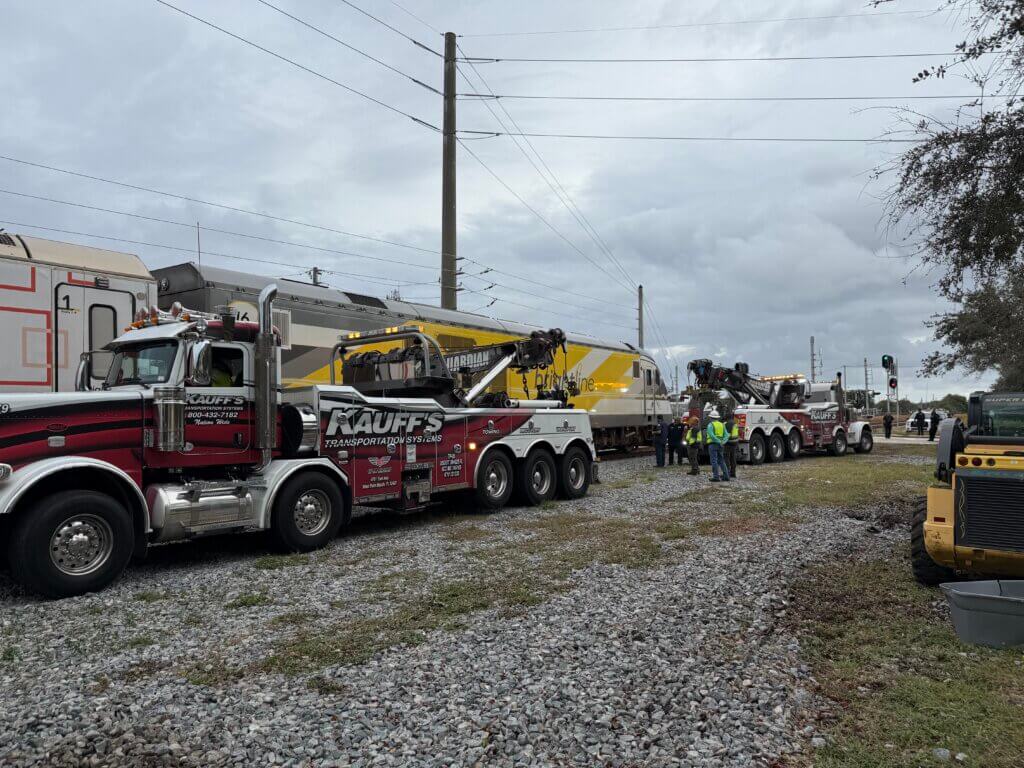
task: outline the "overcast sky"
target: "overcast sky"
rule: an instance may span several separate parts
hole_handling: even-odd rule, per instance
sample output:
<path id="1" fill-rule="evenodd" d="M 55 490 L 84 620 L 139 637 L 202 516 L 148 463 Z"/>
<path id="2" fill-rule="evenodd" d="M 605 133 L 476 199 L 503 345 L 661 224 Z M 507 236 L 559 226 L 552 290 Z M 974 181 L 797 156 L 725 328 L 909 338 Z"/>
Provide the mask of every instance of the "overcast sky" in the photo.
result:
<path id="1" fill-rule="evenodd" d="M 459 148 L 459 255 L 465 257 L 459 308 L 477 309 L 498 298 L 487 314 L 634 342 L 636 305 L 630 282 L 643 283 L 654 318 L 648 318 L 647 347 L 658 348 L 664 374 L 698 356 L 745 362 L 764 374 L 809 370 L 809 336 L 815 335 L 828 373 L 891 353 L 902 360 L 902 394 L 915 398 L 984 387 L 990 378 L 917 379 L 919 360 L 935 347 L 924 322 L 944 307 L 925 276 L 885 240 L 873 168 L 901 149 L 892 144 L 639 141 L 534 138 L 533 145 L 628 274 L 629 281 L 610 262 L 507 136 L 467 142 L 467 146 L 575 247 L 559 237 Z M 262 261 L 203 256 L 209 264 L 293 278 L 313 265 L 359 276 L 328 275 L 331 286 L 381 295 L 398 287 L 403 296 L 436 304 L 440 237 L 441 136 L 427 128 L 149 0 L 3 0 L 6 34 L 0 53 L 0 84 L 6 114 L 0 124 L 0 154 L 419 247 L 396 247 L 118 187 L 0 160 L 1 189 L 403 262 L 407 266 L 206 232 L 202 250 Z M 871 12 L 857 0 L 604 1 L 403 0 L 404 7 L 440 31 L 456 31 L 467 56 L 533 58 L 770 57 L 951 51 L 963 34 L 948 15 L 900 15 L 576 34 L 476 37 L 480 33 L 678 24 Z M 960 78 L 914 85 L 912 76 L 937 58 L 656 64 L 480 63 L 476 68 L 496 93 L 511 95 L 752 96 L 895 96 L 972 93 Z M 892 107 L 905 105 L 937 115 L 950 112 L 959 102 L 655 102 L 511 100 L 502 102 L 525 132 L 738 137 L 877 138 L 896 123 Z M 173 0 L 174 4 L 429 123 L 441 125 L 441 97 L 252 0 Z M 0 217 L 12 231 L 138 253 L 151 269 L 193 259 L 195 229 L 0 194 Z M 273 0 L 274 4 L 440 90 L 442 61 L 338 0 Z M 442 47 L 441 37 L 387 0 L 352 1 L 434 50 Z M 458 104 L 460 129 L 501 130 L 482 102 L 465 100 Z M 185 251 L 48 232 L 28 224 L 178 247 Z M 907 0 L 883 10 L 927 9 L 926 0 Z M 536 282 L 494 273 L 473 277 L 490 266 Z"/>

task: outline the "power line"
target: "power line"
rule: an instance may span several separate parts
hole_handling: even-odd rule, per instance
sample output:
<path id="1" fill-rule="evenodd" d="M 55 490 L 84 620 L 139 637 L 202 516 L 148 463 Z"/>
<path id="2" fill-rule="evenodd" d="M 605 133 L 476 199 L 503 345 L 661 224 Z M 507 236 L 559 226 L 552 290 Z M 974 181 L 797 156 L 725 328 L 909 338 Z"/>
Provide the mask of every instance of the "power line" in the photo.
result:
<path id="1" fill-rule="evenodd" d="M 433 49 L 403 32 L 390 24 L 351 2 L 348 0 L 339 0 L 341 2 L 374 21 L 395 33 L 417 46 L 439 57 L 443 58 L 443 54 Z M 418 17 L 413 17 L 422 22 Z"/>
<path id="2" fill-rule="evenodd" d="M 586 235 L 596 243 L 601 251 L 602 244 L 588 228 L 578 208 L 543 158 L 527 137 L 524 137 L 526 145 L 530 148 L 547 173 L 546 175 L 520 143 L 516 137 L 512 136 L 513 143 L 537 172 L 559 200 L 580 225 Z M 485 105 L 502 129 L 508 129 L 499 115 L 485 101 Z M 521 130 L 518 124 L 507 109 L 499 101 L 499 106 L 517 131 Z M 471 62 L 470 67 L 487 90 L 491 90 L 489 85 Z M 472 86 L 467 76 L 459 68 L 459 74 Z"/>
<path id="3" fill-rule="evenodd" d="M 652 25 L 593 28 L 578 28 L 547 30 L 478 33 L 459 35 L 467 38 L 525 36 L 636 31 L 695 28 L 714 26 L 725 26 L 785 22 L 828 20 L 881 16 L 935 13 L 938 9 L 922 9 L 920 10 L 886 11 L 828 15 L 718 21 Z"/>
<path id="4" fill-rule="evenodd" d="M 919 143 L 920 139 L 866 138 L 809 137 L 739 137 L 703 136 L 634 135 L 590 134 L 545 133 L 531 132 L 494 132 L 470 130 L 460 130 L 459 133 L 493 137 L 506 136 L 518 136 L 538 138 L 549 138 L 611 140 L 674 141 L 709 142 L 768 142 L 801 143 Z"/>
<path id="5" fill-rule="evenodd" d="M 557 301 L 560 305 L 572 307 L 589 312 L 597 312 L 608 311 L 604 308 L 594 307 L 590 307 L 566 301 L 562 299 L 549 299 L 549 297 L 539 296 L 534 292 L 508 285 L 484 276 L 489 270 L 489 268 L 483 273 L 476 274 L 468 273 L 461 273 L 461 276 L 475 279 L 485 282 L 490 283 L 492 287 L 499 287 L 529 296 Z M 622 307 L 625 305 L 611 304 L 606 303 L 606 306 L 613 306 Z"/>
<path id="6" fill-rule="evenodd" d="M 82 209 L 113 214 L 148 221 L 221 234 L 311 250 L 321 252 L 370 260 L 407 267 L 435 270 L 436 266 L 420 264 L 366 254 L 317 246 L 248 233 L 205 226 L 196 223 L 180 221 L 119 210 L 0 188 L 0 194 L 4 194 L 61 205 Z"/>
<path id="7" fill-rule="evenodd" d="M 966 95 L 859 96 L 757 96 L 735 97 L 695 96 L 598 96 L 576 95 L 535 95 L 472 93 L 457 94 L 459 99 L 494 100 L 549 100 L 572 101 L 617 101 L 640 102 L 800 102 L 845 101 L 890 101 L 933 100 L 967 100 L 980 98 L 982 94 Z M 1014 98 L 1007 94 L 999 98 Z"/>
<path id="8" fill-rule="evenodd" d="M 541 214 L 489 167 L 460 137 L 459 143 L 491 176 L 558 237 L 610 279 L 621 285 L 617 279 L 598 264 L 556 228 Z"/>
<path id="9" fill-rule="evenodd" d="M 205 200 L 198 198 L 93 175 L 0 154 L 0 160 L 41 169 L 133 190 L 139 191 L 206 206 L 312 229 L 431 254 L 440 253 L 435 250 L 397 241 L 352 232 L 310 223 L 277 215 Z"/>
<path id="10" fill-rule="evenodd" d="M 195 254 L 195 249 L 137 240 L 39 225 L 28 223 L 0 220 L 0 223 L 14 227 L 73 235 L 122 243 Z M 304 266 L 276 260 L 272 261 L 248 256 L 237 256 L 221 252 L 204 251 L 204 255 L 270 265 L 277 267 L 288 267 L 306 270 Z M 348 277 L 353 277 L 384 285 L 395 285 L 396 281 L 383 278 L 378 275 L 367 275 L 324 268 L 321 272 Z M 399 283 L 401 285 L 432 285 L 435 281 L 410 281 Z"/>
<path id="11" fill-rule="evenodd" d="M 573 319 L 577 319 L 575 315 L 570 315 L 546 308 L 533 305 L 525 304 L 511 300 L 502 298 L 497 298 L 497 302 L 546 313 L 555 316 L 568 317 Z M 635 330 L 633 327 L 601 320 L 592 320 L 591 322 L 632 331 Z M 462 289 L 466 293 L 483 295 L 489 298 L 496 298 L 481 290 Z"/>
<path id="12" fill-rule="evenodd" d="M 338 81 L 318 71 L 306 66 L 202 18 L 175 6 L 164 0 L 154 0 L 158 3 L 191 19 L 291 65 L 305 72 L 343 89 L 348 92 L 359 96 L 392 112 L 398 114 L 434 131 L 441 132 L 437 127 L 406 112 L 366 93 Z"/>
<path id="13" fill-rule="evenodd" d="M 265 0 L 256 0 L 261 4 L 315 32 L 395 73 L 428 90 L 440 96 L 441 92 L 431 86 L 401 70 L 342 40 L 320 28 L 292 14 Z"/>
<path id="14" fill-rule="evenodd" d="M 676 58 L 539 58 L 511 57 L 462 57 L 459 62 L 490 63 L 611 63 L 615 64 L 634 63 L 699 63 L 746 62 L 821 61 L 919 58 L 944 57 L 962 55 L 958 52 L 924 52 L 916 53 L 864 54 L 766 57 L 698 57 Z"/>
<path id="15" fill-rule="evenodd" d="M 421 252 L 439 256 L 439 251 L 398 241 L 375 237 L 306 222 L 274 214 L 237 207 L 143 186 L 4 155 L 0 155 L 1 160 L 128 189 L 157 195 L 288 224 Z M 466 261 L 512 278 L 570 295 L 606 304 L 603 299 L 538 281 L 530 277 L 494 267 L 478 260 L 466 257 Z M 68 204 L 100 211 L 175 224 L 179 222 L 93 206 L 6 190 L 8 194 L 30 197 L 60 204 Z M 236 232 L 206 228 L 225 234 L 241 236 L 258 237 Z M 286 244 L 315 249 L 315 246 L 301 245 L 287 241 L 279 241 Z M 382 261 L 380 257 L 367 257 Z M 195 224 L 186 224 L 191 229 Z"/>
<path id="16" fill-rule="evenodd" d="M 443 34 L 439 29 L 407 9 L 403 6 L 394 0 L 389 0 L 390 3 L 397 8 L 410 17 L 439 35 Z"/>

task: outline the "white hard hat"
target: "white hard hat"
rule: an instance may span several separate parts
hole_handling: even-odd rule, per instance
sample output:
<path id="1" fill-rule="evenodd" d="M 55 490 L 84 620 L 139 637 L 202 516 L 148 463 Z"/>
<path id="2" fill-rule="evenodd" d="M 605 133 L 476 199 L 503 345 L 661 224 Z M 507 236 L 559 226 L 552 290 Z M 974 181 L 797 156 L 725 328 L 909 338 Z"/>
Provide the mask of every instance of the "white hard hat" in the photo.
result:
<path id="1" fill-rule="evenodd" d="M 716 410 L 712 410 L 709 416 L 713 419 L 719 419 L 720 415 L 718 411 Z"/>

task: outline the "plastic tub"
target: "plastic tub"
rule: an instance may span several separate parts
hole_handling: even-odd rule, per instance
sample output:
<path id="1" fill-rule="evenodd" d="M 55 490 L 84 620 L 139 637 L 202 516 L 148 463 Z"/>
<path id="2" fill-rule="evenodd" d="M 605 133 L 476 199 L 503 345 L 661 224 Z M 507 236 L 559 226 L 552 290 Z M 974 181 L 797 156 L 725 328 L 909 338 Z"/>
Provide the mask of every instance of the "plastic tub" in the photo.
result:
<path id="1" fill-rule="evenodd" d="M 941 588 L 947 598 L 955 631 L 960 640 L 967 643 L 996 647 L 1024 646 L 1024 580 L 991 580 L 985 581 L 943 583 Z"/>

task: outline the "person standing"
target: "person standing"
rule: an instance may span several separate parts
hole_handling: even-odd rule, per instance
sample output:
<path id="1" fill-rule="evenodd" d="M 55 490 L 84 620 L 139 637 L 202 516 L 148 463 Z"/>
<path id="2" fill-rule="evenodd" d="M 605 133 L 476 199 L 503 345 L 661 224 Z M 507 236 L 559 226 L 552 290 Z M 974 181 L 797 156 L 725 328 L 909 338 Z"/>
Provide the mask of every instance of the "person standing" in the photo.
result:
<path id="1" fill-rule="evenodd" d="M 711 482 L 719 482 L 720 476 L 723 482 L 730 482 L 729 470 L 725 460 L 724 447 L 728 442 L 729 434 L 717 410 L 713 410 L 710 415 L 710 421 L 705 432 L 709 451 L 712 474 Z"/>
<path id="2" fill-rule="evenodd" d="M 893 420 L 894 420 L 891 412 L 886 412 L 883 418 L 884 434 L 886 439 L 891 439 Z"/>
<path id="3" fill-rule="evenodd" d="M 690 417 L 685 435 L 686 449 L 686 454 L 690 466 L 689 475 L 700 475 L 699 460 L 700 448 L 704 441 L 702 432 L 699 425 L 700 421 L 698 417 Z"/>
<path id="4" fill-rule="evenodd" d="M 736 479 L 736 467 L 739 436 L 738 426 L 736 422 L 734 413 L 730 411 L 727 415 L 724 422 L 728 433 L 728 441 L 724 447 L 725 453 L 725 460 L 729 470 L 729 475 L 731 479 Z"/>
<path id="5" fill-rule="evenodd" d="M 926 419 L 923 413 L 920 409 L 915 415 L 914 419 L 917 430 L 918 436 L 923 436 Z"/>
<path id="6" fill-rule="evenodd" d="M 929 432 L 929 441 L 934 441 L 937 432 L 941 421 L 941 419 L 937 411 L 933 409 L 930 415 Z"/>
<path id="7" fill-rule="evenodd" d="M 665 453 L 668 437 L 668 425 L 665 423 L 662 415 L 658 415 L 654 438 L 654 442 L 656 459 L 656 467 L 665 467 Z"/>
<path id="8" fill-rule="evenodd" d="M 679 418 L 674 418 L 668 429 L 668 459 L 667 464 L 670 466 L 677 464 L 681 466 L 683 461 L 683 450 L 684 428 Z"/>

